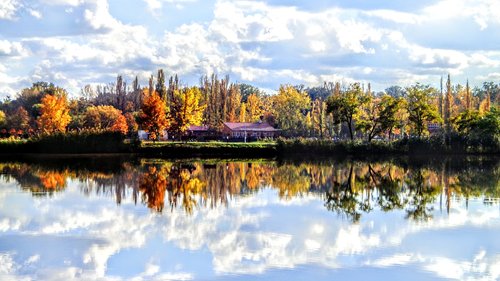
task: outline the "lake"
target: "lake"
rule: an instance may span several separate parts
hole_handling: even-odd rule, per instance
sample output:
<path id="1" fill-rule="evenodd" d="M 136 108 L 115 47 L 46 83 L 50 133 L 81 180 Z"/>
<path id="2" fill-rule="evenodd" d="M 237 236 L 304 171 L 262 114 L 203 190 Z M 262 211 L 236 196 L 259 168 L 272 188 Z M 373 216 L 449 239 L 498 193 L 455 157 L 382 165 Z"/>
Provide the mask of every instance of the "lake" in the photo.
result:
<path id="1" fill-rule="evenodd" d="M 0 280 L 450 280 L 500 280 L 500 159 L 483 157 L 451 158 L 388 158 L 383 160 L 333 159 L 306 162 L 287 160 L 171 160 L 113 157 L 74 158 L 54 157 L 0 159 Z"/>

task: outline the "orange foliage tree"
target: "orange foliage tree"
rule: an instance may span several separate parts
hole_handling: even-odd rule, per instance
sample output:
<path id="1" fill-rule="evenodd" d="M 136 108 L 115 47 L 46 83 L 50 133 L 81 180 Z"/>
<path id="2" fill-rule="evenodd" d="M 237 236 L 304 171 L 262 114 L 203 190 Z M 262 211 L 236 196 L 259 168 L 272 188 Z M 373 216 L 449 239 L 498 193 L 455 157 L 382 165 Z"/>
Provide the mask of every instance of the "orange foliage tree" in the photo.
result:
<path id="1" fill-rule="evenodd" d="M 69 111 L 66 95 L 62 94 L 60 95 L 46 95 L 42 98 L 41 109 L 41 113 L 37 120 L 37 122 L 40 132 L 46 134 L 50 134 L 58 132 L 65 132 L 67 125 L 71 122 L 71 117 Z"/>
<path id="2" fill-rule="evenodd" d="M 144 100 L 139 117 L 142 128 L 149 133 L 149 138 L 153 140 L 158 140 L 163 132 L 169 125 L 165 109 L 165 103 L 155 91 L 151 91 L 151 93 L 144 91 L 143 93 L 145 96 Z"/>
<path id="3" fill-rule="evenodd" d="M 117 109 L 112 106 L 89 106 L 85 112 L 84 121 L 86 128 L 94 128 L 100 130 L 119 132 L 123 134 L 127 134 L 128 130 L 127 120 L 120 110 Z"/>

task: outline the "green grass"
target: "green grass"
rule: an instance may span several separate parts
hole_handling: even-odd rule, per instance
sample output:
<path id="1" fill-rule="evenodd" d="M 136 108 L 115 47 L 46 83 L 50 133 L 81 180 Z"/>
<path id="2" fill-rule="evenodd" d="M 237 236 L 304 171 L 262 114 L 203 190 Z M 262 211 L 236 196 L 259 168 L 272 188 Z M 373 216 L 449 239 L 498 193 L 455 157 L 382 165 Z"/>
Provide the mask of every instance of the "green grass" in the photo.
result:
<path id="1" fill-rule="evenodd" d="M 363 156 L 391 154 L 423 155 L 442 154 L 498 154 L 500 151 L 499 147 L 487 147 L 479 145 L 471 145 L 459 138 L 449 140 L 447 144 L 443 139 L 437 137 L 425 139 L 406 139 L 394 141 L 379 141 L 365 142 L 360 140 L 335 142 L 330 140 L 310 139 L 299 138 L 293 139 L 280 139 L 274 142 L 267 141 L 253 142 L 224 142 L 220 141 L 202 142 L 180 142 L 124 141 L 123 136 L 116 133 L 103 132 L 99 133 L 85 132 L 81 133 L 72 133 L 43 136 L 27 140 L 6 139 L 0 140 L 0 153 L 9 154 L 29 153 L 74 154 L 119 153 L 135 153 L 149 157 L 174 158 L 248 158 L 253 159 L 257 158 L 292 157 L 328 157 L 336 155 L 354 155 Z"/>
<path id="2" fill-rule="evenodd" d="M 242 142 L 224 142 L 220 141 L 202 142 L 158 142 L 146 141 L 141 143 L 141 148 L 161 148 L 165 147 L 170 148 L 190 148 L 194 149 L 215 148 L 275 148 L 277 144 L 276 142 L 250 142 L 246 143 Z"/>
<path id="3" fill-rule="evenodd" d="M 237 142 L 222 142 L 218 141 L 208 142 L 151 142 L 142 142 L 136 151 L 141 154 L 165 157 L 178 157 L 182 158 L 201 157 L 226 157 L 249 158 L 264 158 L 275 157 L 277 154 L 276 150 L 277 144 L 273 142 L 251 142 L 247 143 Z"/>
<path id="4" fill-rule="evenodd" d="M 104 132 L 99 133 L 89 132 L 77 133 L 76 131 L 71 133 L 47 135 L 35 137 L 27 140 L 13 140 L 9 139 L 0 141 L 0 153 L 9 154 L 29 153 L 38 154 L 74 154 L 97 153 L 122 153 L 131 151 L 131 145 L 124 144 L 124 138 L 120 133 Z"/>

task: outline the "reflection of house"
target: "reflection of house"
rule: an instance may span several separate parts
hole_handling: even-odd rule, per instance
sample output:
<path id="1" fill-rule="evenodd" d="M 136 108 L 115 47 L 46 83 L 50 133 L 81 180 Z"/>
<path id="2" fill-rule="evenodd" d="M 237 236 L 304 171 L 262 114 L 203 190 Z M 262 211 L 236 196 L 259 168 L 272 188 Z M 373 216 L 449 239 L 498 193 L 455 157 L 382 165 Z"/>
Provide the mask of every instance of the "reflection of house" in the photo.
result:
<path id="1" fill-rule="evenodd" d="M 222 131 L 223 137 L 235 138 L 239 139 L 243 139 L 250 138 L 248 139 L 269 138 L 273 138 L 277 136 L 280 130 L 274 128 L 266 122 L 246 123 L 240 123 L 224 122 Z"/>

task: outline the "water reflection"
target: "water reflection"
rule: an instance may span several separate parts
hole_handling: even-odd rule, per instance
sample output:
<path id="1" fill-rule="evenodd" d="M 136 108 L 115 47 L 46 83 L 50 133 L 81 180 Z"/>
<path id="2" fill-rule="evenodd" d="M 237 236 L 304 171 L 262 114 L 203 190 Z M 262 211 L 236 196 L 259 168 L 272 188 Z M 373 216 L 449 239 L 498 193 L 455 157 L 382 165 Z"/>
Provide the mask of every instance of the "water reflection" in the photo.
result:
<path id="1" fill-rule="evenodd" d="M 500 214 L 498 207 L 500 173 L 498 159 L 484 158 L 458 159 L 390 159 L 386 161 L 334 160 L 320 162 L 214 161 L 170 161 L 147 159 L 124 159 L 114 160 L 101 159 L 3 161 L 0 166 L 0 280 L 298 280 L 366 280 L 367 276 L 375 280 L 496 279 L 500 278 L 500 245 L 497 236 L 500 229 Z"/>
<path id="2" fill-rule="evenodd" d="M 288 200 L 308 194 L 323 199 L 325 208 L 353 222 L 359 221 L 362 215 L 376 209 L 386 212 L 394 210 L 405 210 L 407 218 L 414 220 L 427 220 L 432 218 L 433 204 L 439 199 L 439 206 L 449 212 L 453 200 L 485 197 L 485 203 L 493 203 L 500 195 L 500 168 L 496 159 L 475 158 L 458 163 L 453 159 L 448 159 L 438 162 L 432 160 L 420 161 L 405 159 L 383 162 L 372 162 L 348 160 L 311 163 L 241 162 L 206 161 L 202 162 L 150 160 L 144 159 L 138 162 L 120 162 L 119 168 L 109 171 L 100 171 L 98 166 L 93 169 L 63 166 L 58 169 L 38 163 L 27 163 L 9 162 L 0 164 L 2 179 L 7 182 L 14 180 L 24 190 L 28 190 L 35 196 L 48 196 L 64 190 L 69 179 L 78 181 L 81 191 L 87 195 L 93 194 L 114 197 L 118 205 L 125 197 L 130 195 L 135 203 L 141 202 L 155 212 L 163 212 L 166 205 L 171 212 L 181 207 L 188 215 L 196 208 L 213 208 L 219 205 L 227 206 L 230 199 L 236 196 L 245 196 L 266 188 L 274 189 L 282 200 Z"/>

